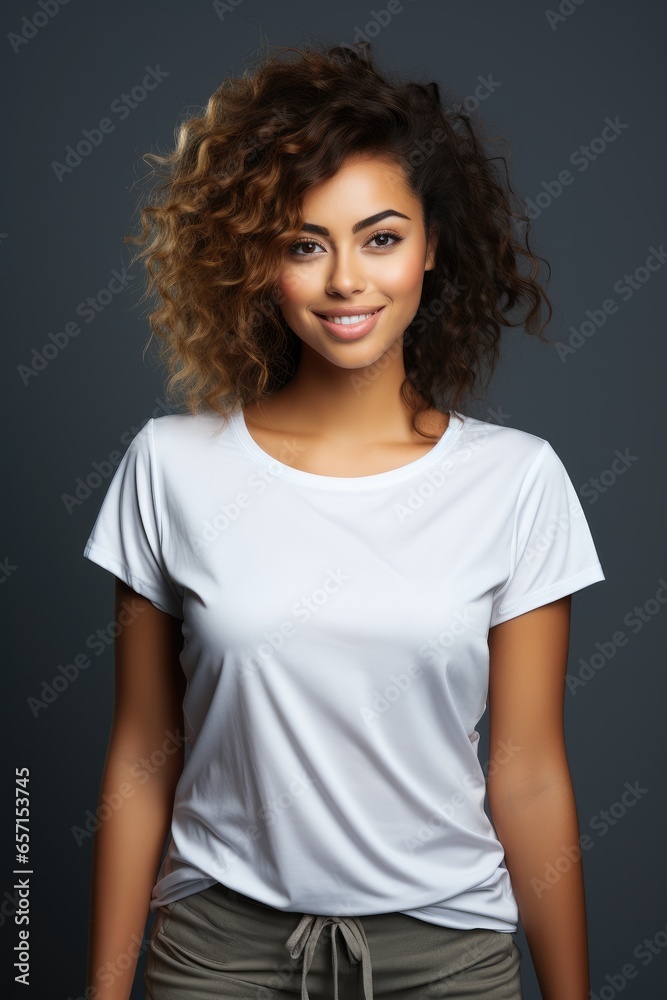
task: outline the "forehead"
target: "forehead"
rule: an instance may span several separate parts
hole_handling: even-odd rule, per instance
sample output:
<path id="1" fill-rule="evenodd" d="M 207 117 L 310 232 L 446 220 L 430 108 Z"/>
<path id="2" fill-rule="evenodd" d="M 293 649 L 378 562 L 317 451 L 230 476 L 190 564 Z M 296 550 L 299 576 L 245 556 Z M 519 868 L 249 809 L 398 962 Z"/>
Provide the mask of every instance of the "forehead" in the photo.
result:
<path id="1" fill-rule="evenodd" d="M 358 154 L 347 158 L 334 176 L 315 185 L 305 192 L 302 203 L 304 212 L 309 217 L 314 212 L 326 212 L 339 215 L 360 217 L 390 207 L 399 208 L 406 205 L 413 207 L 417 199 L 411 191 L 402 167 L 385 156 L 369 154 Z"/>

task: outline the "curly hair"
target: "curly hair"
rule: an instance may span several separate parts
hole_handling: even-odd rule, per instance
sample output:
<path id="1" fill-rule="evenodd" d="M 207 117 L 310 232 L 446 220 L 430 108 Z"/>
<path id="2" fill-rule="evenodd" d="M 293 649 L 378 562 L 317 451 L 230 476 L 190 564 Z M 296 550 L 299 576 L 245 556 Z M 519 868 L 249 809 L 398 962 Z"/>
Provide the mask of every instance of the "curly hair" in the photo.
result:
<path id="1" fill-rule="evenodd" d="M 515 212 L 505 156 L 486 156 L 484 130 L 459 100 L 443 102 L 438 84 L 409 81 L 378 69 L 367 43 L 280 48 L 237 77 L 225 78 L 203 108 L 176 127 L 174 149 L 166 154 L 146 153 L 141 159 L 163 167 L 165 177 L 141 212 L 141 234 L 123 238 L 144 248 L 133 259 L 144 259 L 148 278 L 147 295 L 156 291 L 160 300 L 149 316 L 151 331 L 161 340 L 160 357 L 170 371 L 166 396 L 181 400 L 192 413 L 207 408 L 227 417 L 241 405 L 264 398 L 288 383 L 299 365 L 300 341 L 281 316 L 278 281 L 286 252 L 302 229 L 302 198 L 309 188 L 334 176 L 348 156 L 359 154 L 381 156 L 402 167 L 408 186 L 421 202 L 426 233 L 436 231 L 435 267 L 425 272 L 419 309 L 403 336 L 404 381 L 400 387 L 416 433 L 419 414 L 428 409 L 457 409 L 498 363 L 501 326 L 520 326 L 545 341 L 539 314 L 543 299 L 552 318 L 551 303 L 537 280 L 538 260 L 529 247 L 530 217 Z M 505 184 L 493 167 L 495 158 L 505 165 Z"/>

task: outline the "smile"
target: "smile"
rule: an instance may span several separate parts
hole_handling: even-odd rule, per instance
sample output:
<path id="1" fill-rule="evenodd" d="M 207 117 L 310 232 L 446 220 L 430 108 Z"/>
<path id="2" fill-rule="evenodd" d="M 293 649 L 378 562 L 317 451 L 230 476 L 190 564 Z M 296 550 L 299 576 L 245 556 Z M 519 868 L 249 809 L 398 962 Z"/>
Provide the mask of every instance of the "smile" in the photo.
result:
<path id="1" fill-rule="evenodd" d="M 384 310 L 384 305 L 376 310 L 369 312 L 343 316 L 315 313 L 325 330 L 336 339 L 350 341 L 359 339 L 371 331 L 378 322 L 381 315 Z"/>

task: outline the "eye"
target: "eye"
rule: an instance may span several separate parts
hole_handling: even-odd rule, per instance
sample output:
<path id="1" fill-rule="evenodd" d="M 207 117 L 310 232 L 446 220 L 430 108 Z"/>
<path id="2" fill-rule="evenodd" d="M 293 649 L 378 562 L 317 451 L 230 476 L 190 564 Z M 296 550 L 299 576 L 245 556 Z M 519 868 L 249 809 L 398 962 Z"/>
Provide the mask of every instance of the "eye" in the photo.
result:
<path id="1" fill-rule="evenodd" d="M 388 248 L 398 244 L 403 241 L 404 237 L 396 233 L 388 231 L 381 231 L 372 235 L 369 239 L 369 243 L 378 239 L 388 238 L 392 239 L 395 243 L 387 244 L 383 244 L 376 248 L 381 249 Z"/>
<path id="2" fill-rule="evenodd" d="M 295 256 L 314 256 L 319 255 L 310 252 L 306 253 L 298 253 L 296 249 L 301 246 L 310 248 L 319 246 L 324 249 L 320 244 L 312 240 L 301 239 L 294 243 L 289 249 L 289 253 Z"/>
<path id="3" fill-rule="evenodd" d="M 365 246 L 370 246 L 371 250 L 386 250 L 403 242 L 405 237 L 384 229 L 379 232 L 375 233 L 366 240 Z M 289 248 L 289 252 L 292 257 L 318 257 L 322 255 L 317 252 L 317 246 L 324 254 L 327 250 L 317 240 L 299 239 Z M 370 245 L 375 242 L 375 246 Z"/>

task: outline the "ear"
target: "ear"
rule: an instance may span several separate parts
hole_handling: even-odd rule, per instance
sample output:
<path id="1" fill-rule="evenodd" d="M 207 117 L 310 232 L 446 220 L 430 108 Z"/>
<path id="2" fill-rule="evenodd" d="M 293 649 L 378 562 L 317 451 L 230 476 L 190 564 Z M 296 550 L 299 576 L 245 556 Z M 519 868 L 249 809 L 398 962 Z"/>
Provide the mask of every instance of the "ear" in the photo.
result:
<path id="1" fill-rule="evenodd" d="M 437 245 L 437 241 L 434 227 L 432 227 L 430 233 L 427 245 L 427 252 L 424 270 L 429 270 L 435 268 L 435 257 Z"/>

